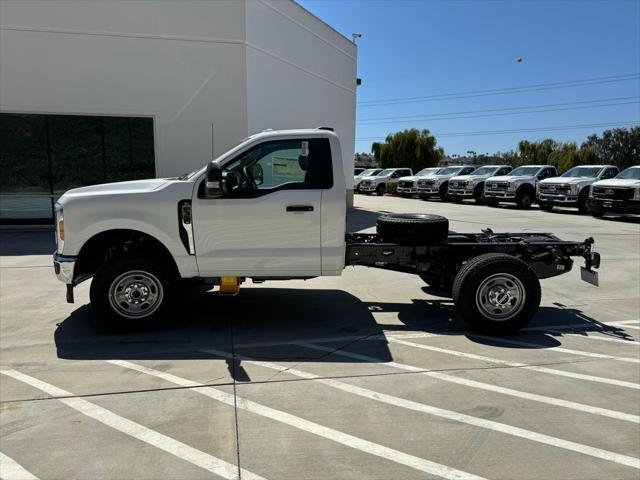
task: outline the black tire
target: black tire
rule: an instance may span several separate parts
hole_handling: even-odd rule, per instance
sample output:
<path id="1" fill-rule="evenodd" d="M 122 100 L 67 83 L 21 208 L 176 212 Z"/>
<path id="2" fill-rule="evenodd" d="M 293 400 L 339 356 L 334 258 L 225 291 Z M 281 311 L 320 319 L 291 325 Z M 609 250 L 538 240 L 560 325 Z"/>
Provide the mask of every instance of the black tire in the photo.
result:
<path id="1" fill-rule="evenodd" d="M 405 245 L 435 245 L 445 243 L 447 239 L 449 223 L 447 219 L 441 216 L 428 214 L 391 214 L 378 217 L 377 222 L 377 232 L 384 241 Z"/>
<path id="2" fill-rule="evenodd" d="M 472 258 L 460 269 L 454 281 L 452 295 L 457 311 L 472 329 L 496 335 L 511 333 L 525 326 L 537 312 L 541 297 L 540 283 L 533 269 L 521 260 L 509 255 L 497 253 L 488 253 Z M 496 305 L 490 301 L 492 294 L 500 305 Z M 510 292 L 505 297 L 504 288 Z"/>
<path id="3" fill-rule="evenodd" d="M 589 212 L 588 204 L 589 194 L 589 190 L 590 189 L 586 188 L 579 194 L 578 205 L 577 204 L 578 210 L 581 214 L 588 214 Z"/>
<path id="4" fill-rule="evenodd" d="M 485 203 L 483 196 L 484 184 L 479 184 L 474 188 L 474 192 L 473 195 L 475 203 L 481 205 Z"/>
<path id="5" fill-rule="evenodd" d="M 590 212 L 591 216 L 598 218 L 600 218 L 604 216 L 605 214 L 605 212 L 601 211 L 597 211 L 591 210 Z"/>
<path id="6" fill-rule="evenodd" d="M 175 279 L 168 269 L 156 260 L 149 258 L 142 258 L 122 257 L 110 261 L 97 271 L 90 286 L 90 300 L 93 311 L 100 319 L 116 330 L 124 332 L 145 330 L 162 325 L 167 316 L 168 311 L 172 303 L 172 295 Z M 129 290 L 133 285 L 133 290 L 128 296 L 132 301 L 118 301 L 117 287 L 128 283 Z M 145 308 L 144 303 L 145 299 L 150 299 L 155 295 L 156 300 Z M 124 312 L 128 307 L 132 313 L 128 317 Z M 136 305 L 136 297 L 141 299 Z M 145 287 L 148 295 L 144 297 Z"/>
<path id="7" fill-rule="evenodd" d="M 439 196 L 442 201 L 446 201 L 447 200 L 448 182 L 446 182 L 442 184 L 439 189 Z"/>
<path id="8" fill-rule="evenodd" d="M 527 209 L 531 207 L 535 200 L 535 195 L 528 187 L 517 192 L 516 197 L 516 203 L 519 208 L 523 209 Z"/>
<path id="9" fill-rule="evenodd" d="M 385 192 L 386 188 L 384 184 L 381 184 L 376 187 L 376 194 L 379 196 L 383 196 Z"/>

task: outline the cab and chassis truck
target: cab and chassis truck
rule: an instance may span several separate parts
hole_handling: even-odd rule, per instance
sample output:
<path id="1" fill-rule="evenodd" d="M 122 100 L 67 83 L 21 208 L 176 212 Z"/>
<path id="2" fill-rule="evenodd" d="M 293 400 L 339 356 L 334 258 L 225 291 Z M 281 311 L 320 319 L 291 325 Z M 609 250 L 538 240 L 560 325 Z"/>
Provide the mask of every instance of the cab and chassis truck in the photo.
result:
<path id="1" fill-rule="evenodd" d="M 242 282 L 297 279 L 340 275 L 346 266 L 362 266 L 415 274 L 434 287 L 446 287 L 461 317 L 473 328 L 497 334 L 513 331 L 527 324 L 538 310 L 541 293 L 539 280 L 571 271 L 574 257 L 583 257 L 582 278 L 595 284 L 600 261 L 590 238 L 582 242 L 564 241 L 549 233 L 495 233 L 489 229 L 474 233 L 450 233 L 447 219 L 435 215 L 417 214 L 382 215 L 377 219 L 377 233 L 346 233 L 346 189 L 339 137 L 329 128 L 299 130 L 267 131 L 252 136 L 200 169 L 180 177 L 134 181 L 85 187 L 67 191 L 56 204 L 56 250 L 53 263 L 58 278 L 67 285 L 67 302 L 74 302 L 74 287 L 91 277 L 90 300 L 94 313 L 118 329 L 135 330 L 159 325 L 170 311 L 183 308 L 179 285 L 187 278 L 216 285 L 220 294 L 237 294 Z"/>

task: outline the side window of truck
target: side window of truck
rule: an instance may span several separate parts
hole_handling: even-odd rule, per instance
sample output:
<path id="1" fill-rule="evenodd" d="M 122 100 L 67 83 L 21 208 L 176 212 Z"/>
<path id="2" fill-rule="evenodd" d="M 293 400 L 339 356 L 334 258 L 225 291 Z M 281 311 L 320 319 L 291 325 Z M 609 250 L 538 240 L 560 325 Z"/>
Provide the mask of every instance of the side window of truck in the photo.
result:
<path id="1" fill-rule="evenodd" d="M 509 168 L 502 168 L 497 172 L 496 176 L 501 176 L 505 175 L 511 171 L 511 169 Z"/>
<path id="2" fill-rule="evenodd" d="M 311 139 L 281 140 L 264 142 L 243 153 L 223 167 L 223 178 L 236 177 L 241 186 L 232 196 L 236 197 L 254 197 L 285 189 L 326 189 L 333 187 L 332 161 L 329 140 L 324 138 Z"/>

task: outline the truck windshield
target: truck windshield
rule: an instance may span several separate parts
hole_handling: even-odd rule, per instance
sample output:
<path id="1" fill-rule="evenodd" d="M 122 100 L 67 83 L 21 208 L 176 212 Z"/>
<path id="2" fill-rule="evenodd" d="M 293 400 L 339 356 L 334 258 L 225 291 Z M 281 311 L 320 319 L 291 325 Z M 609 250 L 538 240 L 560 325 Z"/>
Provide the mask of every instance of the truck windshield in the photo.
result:
<path id="1" fill-rule="evenodd" d="M 492 175 L 501 167 L 490 167 L 486 166 L 488 167 L 482 167 L 473 172 L 473 175 L 479 175 L 483 176 Z"/>
<path id="2" fill-rule="evenodd" d="M 574 167 L 569 170 L 561 175 L 563 177 L 597 177 L 599 173 L 602 169 L 601 167 Z"/>
<path id="3" fill-rule="evenodd" d="M 417 173 L 417 176 L 421 176 L 419 177 L 425 176 L 429 176 L 434 175 L 441 169 L 437 168 L 425 168 Z"/>
<path id="4" fill-rule="evenodd" d="M 640 168 L 638 167 L 631 167 L 626 169 L 619 174 L 614 178 L 618 179 L 640 179 Z"/>
<path id="5" fill-rule="evenodd" d="M 387 176 L 392 174 L 395 170 L 396 169 L 386 169 L 381 171 L 376 175 L 379 176 Z"/>
<path id="6" fill-rule="evenodd" d="M 532 166 L 526 167 L 528 166 L 523 166 L 515 169 L 508 175 L 513 176 L 531 176 L 536 174 L 540 169 L 540 167 Z"/>
<path id="7" fill-rule="evenodd" d="M 462 167 L 447 167 L 449 168 L 444 168 L 439 170 L 437 174 L 440 175 L 453 175 L 459 173 L 462 169 Z"/>
<path id="8" fill-rule="evenodd" d="M 380 169 L 368 169 L 364 171 L 358 176 L 364 177 L 367 176 L 373 176 L 377 175 L 380 171 Z"/>

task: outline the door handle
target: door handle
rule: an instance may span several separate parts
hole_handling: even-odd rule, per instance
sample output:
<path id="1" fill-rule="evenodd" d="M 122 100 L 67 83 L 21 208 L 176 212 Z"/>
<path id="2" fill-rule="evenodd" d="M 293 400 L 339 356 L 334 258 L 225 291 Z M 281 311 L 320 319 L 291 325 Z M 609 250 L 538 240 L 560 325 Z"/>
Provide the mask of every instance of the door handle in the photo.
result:
<path id="1" fill-rule="evenodd" d="M 286 207 L 286 211 L 289 212 L 309 212 L 314 211 L 314 207 L 310 205 L 290 205 Z"/>

